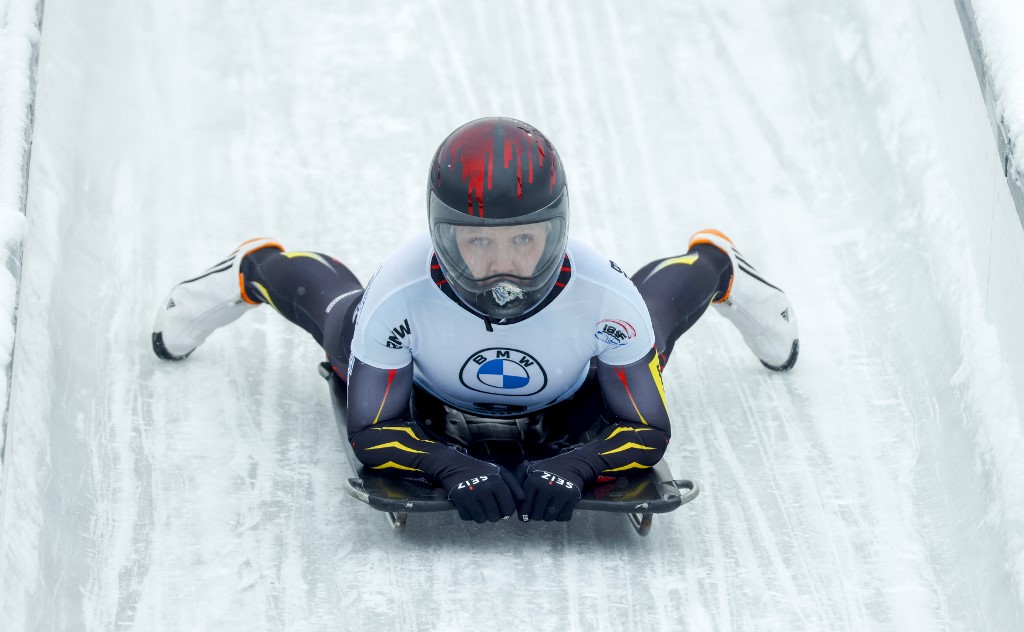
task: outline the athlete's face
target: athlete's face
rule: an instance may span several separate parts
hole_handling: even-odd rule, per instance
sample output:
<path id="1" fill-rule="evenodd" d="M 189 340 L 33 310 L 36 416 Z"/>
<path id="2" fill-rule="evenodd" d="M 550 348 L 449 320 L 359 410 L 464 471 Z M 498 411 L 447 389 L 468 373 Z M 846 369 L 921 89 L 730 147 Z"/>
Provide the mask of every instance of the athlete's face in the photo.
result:
<path id="1" fill-rule="evenodd" d="M 543 253 L 548 231 L 548 224 L 543 222 L 515 226 L 489 227 L 455 226 L 456 242 L 461 255 L 475 279 L 507 276 L 512 277 L 531 277 Z"/>

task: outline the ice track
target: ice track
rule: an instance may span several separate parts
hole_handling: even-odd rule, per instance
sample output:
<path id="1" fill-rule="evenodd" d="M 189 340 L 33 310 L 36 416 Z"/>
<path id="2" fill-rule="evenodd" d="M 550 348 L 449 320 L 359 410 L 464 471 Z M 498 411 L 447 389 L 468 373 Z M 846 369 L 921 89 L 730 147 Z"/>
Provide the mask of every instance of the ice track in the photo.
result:
<path id="1" fill-rule="evenodd" d="M 1007 498 L 978 465 L 978 392 L 989 393 L 987 411 L 1020 417 L 1014 390 L 999 373 L 972 372 L 960 339 L 980 319 L 971 263 L 948 256 L 969 247 L 948 209 L 952 197 L 931 111 L 923 24 L 957 24 L 953 4 L 916 1 L 577 2 L 151 2 L 46 0 L 24 266 L 3 499 L 1 620 L 4 630 L 764 630 L 1016 630 L 1022 626 L 1021 577 L 1004 562 L 1021 551 L 1000 508 Z M 729 233 L 759 269 L 791 294 L 803 328 L 801 361 L 790 375 L 765 372 L 727 322 L 710 313 L 679 344 L 665 375 L 675 423 L 670 468 L 702 483 L 701 498 L 656 522 L 645 540 L 613 515 L 583 515 L 569 524 L 466 525 L 452 515 L 413 515 L 404 536 L 389 534 L 384 516 L 344 496 L 338 481 L 348 476 L 313 341 L 265 308 L 218 334 L 184 363 L 161 363 L 148 348 L 155 306 L 172 284 L 214 262 L 244 238 L 271 234 L 290 247 L 331 252 L 367 280 L 380 257 L 423 226 L 426 162 L 447 131 L 472 118 L 498 113 L 529 120 L 555 140 L 568 168 L 575 231 L 632 271 L 652 258 L 681 253 L 691 232 L 713 225 Z"/>

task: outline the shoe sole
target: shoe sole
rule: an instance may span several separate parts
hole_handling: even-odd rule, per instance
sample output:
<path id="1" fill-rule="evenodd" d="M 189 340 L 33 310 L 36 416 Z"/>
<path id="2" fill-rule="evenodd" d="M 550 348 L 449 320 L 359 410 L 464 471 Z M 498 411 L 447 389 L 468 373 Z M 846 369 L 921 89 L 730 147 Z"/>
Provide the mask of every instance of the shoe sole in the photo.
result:
<path id="1" fill-rule="evenodd" d="M 176 356 L 170 353 L 163 342 L 162 332 L 152 332 L 152 347 L 155 354 L 161 359 L 171 361 L 178 361 L 183 360 L 191 354 L 194 349 L 181 356 Z"/>
<path id="2" fill-rule="evenodd" d="M 763 366 L 773 371 L 782 372 L 792 369 L 796 363 L 799 353 L 799 339 L 795 339 L 792 345 L 790 354 L 786 362 L 778 366 L 774 366 L 767 363 L 762 360 L 761 362 Z"/>

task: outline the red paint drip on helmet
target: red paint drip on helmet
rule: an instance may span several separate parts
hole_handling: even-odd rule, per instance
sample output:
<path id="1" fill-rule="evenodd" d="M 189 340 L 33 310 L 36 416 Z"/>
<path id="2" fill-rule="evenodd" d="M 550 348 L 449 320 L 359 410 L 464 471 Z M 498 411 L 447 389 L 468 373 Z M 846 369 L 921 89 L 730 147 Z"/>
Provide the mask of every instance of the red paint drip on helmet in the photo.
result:
<path id="1" fill-rule="evenodd" d="M 528 163 L 528 183 L 533 184 L 534 180 L 533 151 L 527 153 L 529 158 Z M 542 149 L 541 151 L 538 145 L 538 149 L 543 157 Z"/>
<path id="2" fill-rule="evenodd" d="M 443 161 L 451 170 L 460 169 L 461 180 L 466 185 L 467 201 L 467 214 L 484 217 L 485 194 L 493 188 L 495 154 L 497 141 L 496 125 L 492 124 L 465 130 L 449 141 Z M 553 191 L 558 177 L 558 166 L 555 160 L 547 160 L 546 151 L 543 140 L 533 134 L 529 128 L 519 127 L 522 134 L 506 133 L 502 139 L 501 169 L 510 169 L 515 160 L 515 198 L 522 199 L 524 195 L 523 164 L 524 152 L 527 164 L 526 186 L 535 184 L 534 149 L 537 153 L 537 167 L 541 169 L 547 166 L 549 173 L 549 192 Z M 441 181 L 440 165 L 436 180 Z"/>
<path id="3" fill-rule="evenodd" d="M 468 134 L 469 138 L 460 139 L 449 147 L 448 164 L 454 166 L 457 162 L 461 167 L 461 178 L 467 187 L 467 202 L 469 215 L 484 216 L 484 199 L 485 181 L 488 189 L 492 186 L 494 143 L 493 137 L 488 129 L 486 133 Z"/>

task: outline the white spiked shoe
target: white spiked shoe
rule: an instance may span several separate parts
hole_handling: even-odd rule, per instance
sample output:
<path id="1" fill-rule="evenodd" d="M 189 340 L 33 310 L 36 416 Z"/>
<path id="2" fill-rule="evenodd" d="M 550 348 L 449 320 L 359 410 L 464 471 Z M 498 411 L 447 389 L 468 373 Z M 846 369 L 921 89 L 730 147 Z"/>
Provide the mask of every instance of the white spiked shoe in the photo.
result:
<path id="1" fill-rule="evenodd" d="M 726 253 L 732 262 L 733 276 L 728 290 L 725 295 L 713 303 L 717 310 L 732 322 L 741 333 L 745 342 L 765 367 L 777 371 L 789 370 L 795 365 L 799 351 L 799 339 L 796 315 L 788 298 L 782 290 L 769 282 L 739 253 L 730 239 L 717 230 L 708 229 L 696 233 L 690 240 L 689 247 L 703 243 L 711 245 Z"/>
<path id="2" fill-rule="evenodd" d="M 232 322 L 259 304 L 245 295 L 244 282 L 240 270 L 242 259 L 249 253 L 268 247 L 284 250 L 281 245 L 270 239 L 258 238 L 244 242 L 226 258 L 195 277 L 182 282 L 173 288 L 158 310 L 152 334 L 152 347 L 158 357 L 168 360 L 182 360 L 195 350 L 214 330 Z"/>

